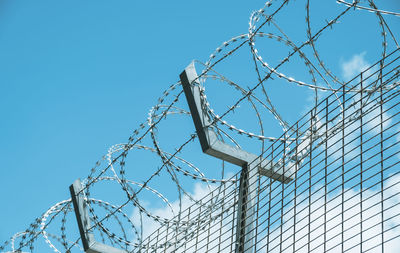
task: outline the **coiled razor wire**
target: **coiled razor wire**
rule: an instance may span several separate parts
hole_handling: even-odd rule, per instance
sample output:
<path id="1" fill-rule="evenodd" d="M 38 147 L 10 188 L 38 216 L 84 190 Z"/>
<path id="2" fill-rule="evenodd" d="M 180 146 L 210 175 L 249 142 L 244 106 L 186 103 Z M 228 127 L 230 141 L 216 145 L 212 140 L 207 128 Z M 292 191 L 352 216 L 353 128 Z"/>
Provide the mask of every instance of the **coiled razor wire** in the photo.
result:
<path id="1" fill-rule="evenodd" d="M 283 13 L 292 0 L 277 1 L 266 1 L 263 8 L 252 13 L 250 17 L 248 33 L 235 36 L 223 43 L 212 53 L 206 62 L 195 61 L 203 69 L 197 80 L 202 84 L 200 94 L 204 111 L 211 120 L 211 126 L 221 139 L 240 147 L 236 135 L 248 137 L 262 143 L 261 154 L 268 144 L 294 142 L 293 130 L 271 100 L 267 90 L 267 82 L 277 78 L 287 83 L 310 89 L 314 92 L 314 104 L 318 104 L 320 100 L 319 91 L 334 94 L 338 108 L 342 111 L 340 93 L 365 93 L 365 103 L 380 90 L 397 90 L 399 86 L 398 78 L 399 72 L 383 84 L 364 89 L 350 86 L 350 82 L 340 79 L 339 75 L 330 70 L 318 49 L 317 39 L 322 36 L 327 29 L 331 30 L 348 15 L 355 15 L 359 12 L 369 12 L 376 16 L 380 31 L 373 31 L 380 35 L 382 59 L 379 66 L 383 67 L 390 47 L 399 49 L 397 40 L 384 16 L 400 17 L 400 14 L 389 10 L 380 10 L 374 0 L 349 2 L 337 0 L 341 12 L 321 27 L 315 27 L 312 22 L 309 0 L 305 0 L 306 40 L 297 44 L 279 25 L 278 14 Z M 147 120 L 131 133 L 127 143 L 113 145 L 103 157 L 97 162 L 83 182 L 84 192 L 93 226 L 91 230 L 97 232 L 103 242 L 131 251 L 172 247 L 172 242 L 144 246 L 143 241 L 146 236 L 143 224 L 145 217 L 160 226 L 186 235 L 182 239 L 175 242 L 175 247 L 180 247 L 182 240 L 193 237 L 203 229 L 223 215 L 232 211 L 238 200 L 224 201 L 227 196 L 221 196 L 206 202 L 194 197 L 182 183 L 182 177 L 204 183 L 208 192 L 216 189 L 237 188 L 238 179 L 222 172 L 220 178 L 209 176 L 205 169 L 179 155 L 196 137 L 195 133 L 190 134 L 182 144 L 177 146 L 174 152 L 164 150 L 157 134 L 162 122 L 170 116 L 179 117 L 190 117 L 190 113 L 185 109 L 180 107 L 180 100 L 184 104 L 180 82 L 173 84 L 163 92 L 156 105 L 151 108 Z M 26 230 L 16 233 L 0 246 L 1 251 L 21 252 L 26 250 L 34 251 L 36 243 L 42 239 L 53 252 L 61 252 L 82 251 L 77 233 L 67 233 L 68 229 L 76 226 L 71 200 L 67 199 L 56 203 L 32 222 Z M 251 87 L 237 83 L 220 73 L 216 67 L 248 44 L 258 82 Z M 155 169 L 145 181 L 139 182 L 132 178 L 127 178 L 126 164 L 129 153 L 138 150 L 152 153 L 159 157 L 161 166 Z M 237 100 L 222 113 L 218 114 L 207 97 L 205 88 L 209 79 L 216 80 L 239 92 L 241 97 Z M 259 126 L 259 133 L 254 133 L 241 128 L 224 119 L 247 101 L 255 112 Z M 122 204 L 115 204 L 99 199 L 91 198 L 92 190 L 100 182 L 110 184 L 117 183 L 126 195 Z M 276 41 L 289 49 L 288 55 L 282 57 L 279 63 L 273 66 L 257 47 L 264 39 Z M 367 112 L 359 111 L 353 118 L 347 118 L 343 125 L 339 124 L 327 131 L 306 131 L 295 136 L 301 136 L 296 142 L 333 136 L 343 129 L 344 125 L 350 125 Z M 299 80 L 279 69 L 295 56 L 299 57 L 303 63 L 311 81 Z M 162 173 L 167 173 L 176 189 L 177 199 L 171 200 L 156 187 L 149 184 Z M 282 129 L 283 137 L 267 136 L 264 132 L 263 111 L 269 112 Z M 152 208 L 148 208 L 141 196 L 140 192 L 147 192 L 159 200 L 168 210 L 165 217 L 153 212 Z M 289 161 L 300 162 L 307 154 L 307 150 L 297 152 L 286 147 L 286 154 L 278 159 L 277 164 Z M 203 209 L 198 219 L 188 221 L 180 218 L 188 202 Z M 138 216 L 132 217 L 132 210 L 137 210 Z M 274 32 L 266 31 L 269 26 L 274 27 Z M 338 122 L 346 119 L 332 119 L 331 122 Z M 112 224 L 108 228 L 109 220 L 113 220 Z M 129 214 L 125 209 L 131 208 Z M 311 50 L 311 56 L 306 50 Z"/>

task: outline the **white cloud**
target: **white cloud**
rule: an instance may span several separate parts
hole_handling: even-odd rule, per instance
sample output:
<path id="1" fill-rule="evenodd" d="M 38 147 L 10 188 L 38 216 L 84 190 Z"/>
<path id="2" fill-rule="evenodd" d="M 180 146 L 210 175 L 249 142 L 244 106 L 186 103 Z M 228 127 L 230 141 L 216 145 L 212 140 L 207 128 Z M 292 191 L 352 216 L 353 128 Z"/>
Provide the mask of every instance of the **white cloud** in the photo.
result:
<path id="1" fill-rule="evenodd" d="M 366 52 L 361 52 L 363 53 L 353 55 L 351 59 L 347 61 L 343 61 L 341 64 L 342 74 L 345 80 L 349 80 L 360 73 L 361 72 L 367 69 L 370 65 L 365 59 Z"/>
<path id="2" fill-rule="evenodd" d="M 170 228 L 167 236 L 166 232 L 168 226 L 164 225 L 159 231 L 162 233 L 157 241 L 157 245 L 163 245 L 171 243 L 166 252 L 175 252 L 176 248 L 174 242 L 179 241 L 178 246 L 185 245 L 186 249 L 194 247 L 198 238 L 199 242 L 197 248 L 206 247 L 206 238 L 210 232 L 211 236 L 208 241 L 212 244 L 216 244 L 221 227 L 220 222 L 210 221 L 209 218 L 219 214 L 222 208 L 214 207 L 214 211 L 206 208 L 212 203 L 218 202 L 223 195 L 224 194 L 218 194 L 218 191 L 213 191 L 216 187 L 210 187 L 205 184 L 197 183 L 194 186 L 193 193 L 190 193 L 190 196 L 183 196 L 181 201 L 177 200 L 171 203 L 172 209 L 167 206 L 161 208 L 153 209 L 147 204 L 146 208 L 152 215 L 161 217 L 167 219 L 174 219 L 173 214 L 178 214 L 180 209 L 184 211 L 181 212 L 181 217 L 183 222 L 189 221 L 194 222 L 198 219 L 205 220 L 207 223 L 191 226 L 187 226 L 183 223 L 178 226 L 179 232 Z M 160 224 L 153 219 L 144 215 L 143 220 L 143 238 L 147 238 L 150 234 L 153 237 L 152 233 L 156 231 L 160 228 Z M 136 227 L 140 227 L 139 212 L 138 208 L 135 208 L 132 217 Z M 202 228 L 207 224 L 206 233 Z M 199 201 L 198 205 L 192 200 Z M 212 223 L 209 230 L 208 223 Z M 160 251 L 164 252 L 164 246 Z M 198 235 L 196 230 L 199 230 Z M 189 207 L 191 208 L 189 212 Z"/>
<path id="3" fill-rule="evenodd" d="M 200 200 L 209 194 L 212 189 L 207 187 L 207 185 L 199 183 L 195 183 L 194 186 L 193 193 L 189 193 L 191 197 L 184 195 L 181 202 L 177 200 L 171 203 L 172 209 L 168 206 L 160 208 L 155 209 L 151 207 L 149 203 L 145 203 L 146 210 L 148 210 L 152 215 L 160 217 L 166 219 L 170 219 L 174 218 L 174 214 L 178 214 L 180 209 L 185 210 L 190 206 L 195 203 L 189 198 L 196 200 Z M 148 217 L 145 217 L 143 222 L 147 225 L 143 227 L 143 237 L 145 238 L 153 232 L 159 227 L 159 223 L 156 222 L 152 219 Z M 137 227 L 140 225 L 138 217 L 139 217 L 139 209 L 135 207 L 132 219 Z"/>
<path id="4" fill-rule="evenodd" d="M 338 192 L 327 196 L 326 216 L 324 216 L 324 200 L 322 191 L 312 196 L 313 200 L 309 209 L 308 201 L 305 201 L 296 207 L 298 211 L 294 214 L 293 209 L 293 205 L 288 207 L 286 211 L 291 210 L 284 217 L 284 221 L 281 230 L 279 226 L 270 229 L 273 231 L 269 238 L 277 238 L 269 243 L 270 252 L 280 252 L 280 231 L 285 231 L 282 235 L 282 239 L 289 238 L 282 243 L 283 252 L 293 252 L 293 235 L 296 235 L 295 247 L 297 252 L 308 252 L 308 218 L 311 214 L 310 233 L 310 250 L 317 252 L 323 252 L 324 240 L 327 240 L 326 246 L 327 250 L 335 248 L 334 252 L 340 252 L 342 240 L 341 238 L 342 220 L 341 216 L 342 208 L 342 192 Z M 381 192 L 377 190 L 368 190 L 364 191 L 361 200 L 360 191 L 352 189 L 345 189 L 343 195 L 344 201 L 344 241 L 343 245 L 346 252 L 360 252 L 360 236 L 361 232 L 360 221 L 362 212 L 363 241 L 362 246 L 364 251 L 371 249 L 369 252 L 381 252 L 381 247 L 373 247 L 381 244 Z M 383 194 L 384 199 L 383 204 L 386 211 L 384 211 L 384 219 L 388 219 L 396 215 L 400 212 L 400 207 L 398 204 L 400 201 L 400 176 L 394 176 L 386 182 Z M 400 218 L 396 217 L 384 222 L 384 229 L 387 230 L 384 234 L 386 240 L 392 237 L 400 235 Z M 400 240 L 396 239 L 389 242 L 385 243 L 385 252 L 396 253 L 400 247 Z M 325 218 L 327 220 L 326 225 L 327 232 L 324 239 L 324 222 Z M 298 196 L 298 201 L 309 197 L 305 196 Z M 293 227 L 294 222 L 293 217 L 296 216 L 296 226 Z M 321 185 L 314 187 L 318 189 Z M 360 203 L 362 201 L 362 210 Z"/>
<path id="5" fill-rule="evenodd" d="M 342 227 L 342 196 L 345 201 L 343 206 L 344 226 L 344 249 L 348 252 L 360 252 L 360 236 L 361 232 L 360 221 L 362 212 L 363 241 L 362 246 L 364 251 L 371 248 L 370 252 L 381 252 L 381 229 L 382 219 L 381 200 L 382 196 L 380 189 L 371 189 L 363 191 L 362 198 L 359 190 L 347 188 L 343 191 L 336 191 L 327 195 L 326 215 L 325 211 L 324 192 L 315 190 L 323 187 L 316 185 L 312 190 L 313 194 L 311 205 L 309 206 L 307 193 L 297 195 L 297 210 L 294 214 L 293 204 L 286 206 L 284 211 L 283 224 L 271 225 L 269 237 L 269 252 L 280 252 L 280 238 L 282 234 L 282 252 L 292 252 L 294 242 L 297 252 L 308 252 L 308 242 L 310 238 L 310 250 L 317 252 L 322 252 L 325 239 L 327 249 L 334 249 L 333 252 L 340 251 L 342 242 L 341 235 Z M 184 225 L 180 226 L 181 230 L 176 236 L 176 231 L 170 229 L 167 235 L 165 226 L 159 235 L 153 235 L 153 244 L 161 245 L 171 243 L 166 252 L 231 252 L 231 242 L 235 242 L 235 232 L 231 229 L 234 222 L 235 215 L 232 210 L 227 213 L 221 218 L 210 220 L 212 216 L 222 213 L 221 206 L 210 212 L 192 209 L 190 219 L 186 218 L 187 210 L 184 214 L 184 219 L 193 222 L 205 220 L 185 231 Z M 384 220 L 384 236 L 386 240 L 400 235 L 400 217 L 396 216 L 400 211 L 400 175 L 390 177 L 385 183 L 383 194 Z M 216 196 L 211 194 L 208 188 L 201 184 L 195 184 L 192 196 L 198 199 L 206 196 L 203 207 L 207 206 Z M 385 243 L 385 252 L 394 253 L 400 248 L 400 240 L 396 239 Z M 154 231 L 159 225 L 147 217 L 144 221 L 146 235 Z M 161 215 L 171 218 L 169 208 L 152 209 L 153 214 Z M 258 240 L 258 248 L 265 251 L 267 242 L 265 237 L 266 230 L 257 236 L 264 238 Z M 183 202 L 185 208 L 193 204 L 187 197 Z M 308 239 L 308 224 L 309 216 L 311 221 L 310 226 L 311 231 Z M 326 233 L 324 239 L 324 223 L 326 218 Z M 265 229 L 265 224 L 259 224 L 259 229 Z M 178 208 L 178 202 L 173 202 L 173 207 Z M 180 242 L 176 248 L 174 244 L 176 240 Z M 158 252 L 164 252 L 164 248 L 160 248 Z M 293 243 L 293 235 L 297 237 Z M 266 216 L 266 209 L 262 213 Z"/>

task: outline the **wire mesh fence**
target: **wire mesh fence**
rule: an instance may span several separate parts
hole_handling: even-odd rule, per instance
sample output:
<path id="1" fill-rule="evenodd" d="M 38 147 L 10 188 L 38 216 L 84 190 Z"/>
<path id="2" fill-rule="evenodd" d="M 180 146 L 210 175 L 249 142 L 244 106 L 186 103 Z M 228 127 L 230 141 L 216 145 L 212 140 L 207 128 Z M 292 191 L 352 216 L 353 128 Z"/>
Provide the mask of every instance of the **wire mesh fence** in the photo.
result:
<path id="1" fill-rule="evenodd" d="M 257 185 L 255 194 L 247 194 L 241 205 L 252 203 L 252 210 L 247 210 L 248 215 L 254 215 L 254 224 L 245 224 L 250 227 L 237 239 L 238 222 L 239 190 L 240 173 L 234 176 L 231 183 L 224 183 L 198 202 L 179 214 L 179 216 L 166 223 L 145 240 L 134 252 L 347 252 L 396 252 L 400 246 L 400 177 L 399 173 L 400 143 L 399 77 L 400 73 L 399 63 L 400 51 L 397 50 L 358 75 L 324 99 L 282 135 L 280 139 L 271 144 L 255 163 L 260 163 L 261 157 L 271 165 L 296 172 L 292 181 L 286 184 L 265 177 L 257 175 Z M 246 240 L 243 247 L 239 246 L 241 238 Z M 247 196 L 255 196 L 254 200 Z"/>

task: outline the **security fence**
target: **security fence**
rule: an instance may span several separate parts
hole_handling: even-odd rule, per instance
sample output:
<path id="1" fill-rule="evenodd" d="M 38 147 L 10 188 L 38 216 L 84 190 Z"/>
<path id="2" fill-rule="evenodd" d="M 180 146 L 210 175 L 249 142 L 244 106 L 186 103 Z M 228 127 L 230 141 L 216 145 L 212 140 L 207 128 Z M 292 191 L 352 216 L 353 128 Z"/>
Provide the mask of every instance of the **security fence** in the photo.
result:
<path id="1" fill-rule="evenodd" d="M 290 171 L 293 179 L 285 184 L 257 173 L 254 180 L 243 174 L 236 174 L 230 181 L 220 185 L 209 194 L 163 225 L 150 236 L 133 252 L 350 252 L 396 252 L 400 247 L 400 130 L 399 65 L 400 49 L 392 53 L 355 77 L 325 98 L 268 147 L 263 154 L 252 162 Z M 257 184 L 253 193 L 240 194 L 240 177 Z M 248 208 L 241 213 L 248 213 L 243 217 L 238 216 L 239 211 L 244 206 Z M 252 224 L 244 222 L 252 217 Z M 239 229 L 247 232 L 238 233 Z"/>

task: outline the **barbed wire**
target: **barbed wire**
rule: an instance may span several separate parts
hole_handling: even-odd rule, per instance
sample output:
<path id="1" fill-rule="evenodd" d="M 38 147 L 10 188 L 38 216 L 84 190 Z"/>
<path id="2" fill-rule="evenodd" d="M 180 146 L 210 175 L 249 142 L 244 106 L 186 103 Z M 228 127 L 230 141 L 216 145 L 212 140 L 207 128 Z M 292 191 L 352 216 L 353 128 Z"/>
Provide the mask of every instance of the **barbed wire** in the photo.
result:
<path id="1" fill-rule="evenodd" d="M 365 89 L 350 86 L 351 81 L 340 80 L 339 75 L 328 68 L 321 55 L 317 42 L 324 33 L 333 29 L 351 10 L 368 11 L 377 16 L 380 31 L 374 31 L 381 36 L 381 56 L 380 67 L 384 67 L 384 60 L 388 55 L 388 47 L 399 48 L 396 38 L 382 15 L 400 17 L 399 13 L 379 9 L 373 0 L 366 1 L 370 7 L 361 6 L 359 0 L 349 3 L 342 0 L 337 0 L 338 6 L 345 8 L 321 27 L 316 27 L 312 22 L 309 0 L 305 1 L 305 21 L 306 29 L 305 38 L 300 42 L 296 42 L 279 24 L 279 15 L 292 1 L 287 0 L 279 1 L 268 1 L 261 9 L 252 13 L 249 20 L 248 32 L 234 37 L 224 42 L 211 54 L 206 62 L 194 61 L 202 68 L 198 78 L 200 85 L 200 97 L 204 111 L 212 123 L 208 126 L 213 128 L 221 140 L 240 146 L 240 135 L 261 142 L 261 154 L 267 151 L 265 141 L 273 145 L 283 144 L 295 141 L 302 142 L 310 138 L 315 139 L 333 136 L 347 126 L 358 120 L 362 113 L 367 113 L 360 111 L 353 118 L 332 119 L 329 123 L 343 121 L 342 125 L 338 124 L 329 131 L 306 131 L 302 133 L 296 133 L 299 139 L 291 137 L 295 130 L 290 125 L 271 100 L 267 90 L 267 83 L 276 78 L 288 84 L 310 89 L 314 92 L 314 102 L 315 108 L 321 100 L 319 93 L 323 92 L 333 94 L 339 109 L 343 111 L 340 93 L 367 93 L 366 101 L 382 90 L 398 89 L 399 82 L 394 81 L 399 74 L 379 86 Z M 175 242 L 177 248 L 182 240 L 193 237 L 201 227 L 206 226 L 234 208 L 237 200 L 222 202 L 218 197 L 205 203 L 191 193 L 185 185 L 182 177 L 205 184 L 207 192 L 237 185 L 238 179 L 225 173 L 224 166 L 219 178 L 212 175 L 193 162 L 183 154 L 196 137 L 195 133 L 189 133 L 185 140 L 172 152 L 162 147 L 158 132 L 164 122 L 171 117 L 187 117 L 191 114 L 179 103 L 182 93 L 180 81 L 169 86 L 157 100 L 157 104 L 150 109 L 147 119 L 136 128 L 129 137 L 127 143 L 122 143 L 111 146 L 106 154 L 94 166 L 87 177 L 82 180 L 83 191 L 78 193 L 84 194 L 92 223 L 90 230 L 97 233 L 106 242 L 129 251 L 148 248 L 153 249 L 171 246 L 171 242 L 166 242 L 162 245 L 144 245 L 142 241 L 146 238 L 144 219 L 149 219 L 159 226 L 185 233 L 186 236 Z M 47 209 L 44 213 L 34 220 L 26 230 L 16 233 L 0 246 L 0 250 L 12 250 L 10 252 L 33 251 L 40 236 L 53 252 L 70 252 L 74 249 L 82 251 L 78 234 L 69 234 L 65 231 L 71 227 L 76 227 L 71 199 L 67 199 L 59 202 Z M 240 84 L 223 75 L 216 68 L 242 48 L 248 46 L 258 81 L 251 87 Z M 128 178 L 126 166 L 129 153 L 139 151 L 147 152 L 160 158 L 160 166 L 154 169 L 143 182 Z M 216 80 L 234 90 L 239 92 L 240 96 L 224 111 L 218 114 L 207 97 L 206 89 L 209 80 Z M 260 133 L 254 133 L 229 122 L 229 118 L 246 100 L 255 112 Z M 93 188 L 101 182 L 117 183 L 125 196 L 121 204 L 116 204 L 92 197 Z M 269 57 L 263 56 L 258 46 L 263 39 L 272 40 L 289 49 L 288 54 L 282 57 L 278 63 L 274 65 L 268 61 Z M 296 79 L 281 69 L 294 57 L 299 57 L 304 65 L 304 71 L 311 81 Z M 283 133 L 282 137 L 265 136 L 262 113 L 267 111 L 281 128 Z M 172 200 L 156 186 L 149 185 L 163 173 L 169 177 L 177 192 Z M 156 213 L 154 209 L 146 206 L 145 199 L 141 199 L 142 192 L 147 192 L 160 201 L 167 211 L 164 217 Z M 198 219 L 191 221 L 181 220 L 181 214 L 189 204 L 204 208 L 203 213 Z M 285 163 L 285 159 L 294 162 L 301 162 L 307 154 L 307 149 L 300 152 L 290 150 L 288 144 L 284 155 L 275 164 Z M 137 212 L 135 219 L 131 218 L 133 212 Z M 107 226 L 108 222 L 113 225 Z M 311 54 L 306 51 L 311 50 Z"/>

